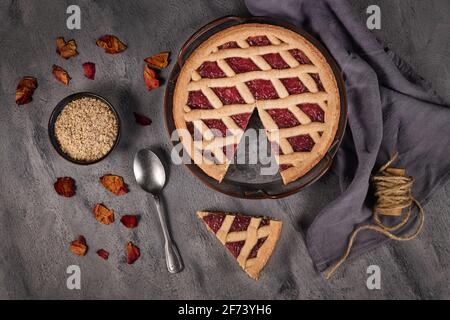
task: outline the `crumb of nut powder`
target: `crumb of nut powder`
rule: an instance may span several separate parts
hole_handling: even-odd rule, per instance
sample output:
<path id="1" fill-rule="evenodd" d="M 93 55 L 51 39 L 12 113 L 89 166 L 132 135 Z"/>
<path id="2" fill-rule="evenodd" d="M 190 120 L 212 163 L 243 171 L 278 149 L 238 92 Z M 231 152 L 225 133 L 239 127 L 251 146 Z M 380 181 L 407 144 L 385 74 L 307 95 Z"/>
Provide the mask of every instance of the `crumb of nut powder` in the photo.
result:
<path id="1" fill-rule="evenodd" d="M 55 123 L 55 134 L 62 151 L 75 160 L 88 162 L 97 160 L 105 156 L 113 147 L 117 138 L 118 132 L 118 120 L 110 107 L 100 100 L 93 98 L 80 98 L 69 103 L 64 108 L 58 117 Z"/>

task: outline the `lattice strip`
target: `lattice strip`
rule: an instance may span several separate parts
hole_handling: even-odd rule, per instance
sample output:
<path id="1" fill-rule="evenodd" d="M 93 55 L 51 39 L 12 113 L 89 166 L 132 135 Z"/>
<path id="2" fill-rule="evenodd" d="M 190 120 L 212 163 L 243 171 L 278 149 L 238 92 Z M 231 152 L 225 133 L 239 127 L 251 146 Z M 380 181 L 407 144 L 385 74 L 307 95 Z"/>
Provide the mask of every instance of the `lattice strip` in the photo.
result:
<path id="1" fill-rule="evenodd" d="M 266 71 L 266 70 L 270 70 L 272 69 L 271 67 L 263 57 L 259 56 L 254 56 L 250 58 L 260 69 Z"/>
<path id="2" fill-rule="evenodd" d="M 239 255 L 237 258 L 238 263 L 243 266 L 245 266 L 247 259 L 250 254 L 251 251 L 256 244 L 258 240 L 258 228 L 261 221 L 261 219 L 259 218 L 252 218 L 249 225 L 247 229 L 247 239 L 244 245 L 241 250 Z"/>
<path id="3" fill-rule="evenodd" d="M 300 65 L 295 68 L 283 69 L 274 69 L 262 71 L 252 71 L 244 73 L 240 73 L 230 78 L 216 78 L 211 79 L 207 78 L 202 78 L 197 81 L 193 81 L 188 84 L 188 91 L 200 90 L 205 87 L 225 87 L 230 85 L 230 79 L 232 80 L 232 83 L 241 83 L 249 81 L 256 79 L 260 79 L 267 80 L 295 77 L 299 76 L 299 74 L 318 73 L 319 71 L 316 66 L 312 65 Z"/>
<path id="4" fill-rule="evenodd" d="M 228 77 L 234 77 L 236 74 L 232 68 L 227 64 L 225 60 L 221 59 L 220 59 L 217 61 L 218 65 L 226 75 Z"/>
<path id="5" fill-rule="evenodd" d="M 212 61 L 216 61 L 220 59 L 224 59 L 234 57 L 251 58 L 257 56 L 259 56 L 270 53 L 279 53 L 279 52 L 296 48 L 296 45 L 292 45 L 287 43 L 282 43 L 278 45 L 258 46 L 252 47 L 248 47 L 244 48 L 241 42 L 238 42 L 238 45 L 242 48 L 233 48 L 220 50 L 216 52 L 211 53 L 207 60 Z M 244 42 L 248 45 L 247 41 L 242 41 Z"/>

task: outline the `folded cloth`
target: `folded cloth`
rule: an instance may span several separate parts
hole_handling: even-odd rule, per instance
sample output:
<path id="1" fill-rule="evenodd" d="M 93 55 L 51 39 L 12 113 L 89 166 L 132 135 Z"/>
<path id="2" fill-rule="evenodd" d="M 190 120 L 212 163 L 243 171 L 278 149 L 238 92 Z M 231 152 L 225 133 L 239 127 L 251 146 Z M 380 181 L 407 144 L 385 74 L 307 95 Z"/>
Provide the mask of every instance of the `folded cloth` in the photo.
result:
<path id="1" fill-rule="evenodd" d="M 424 205 L 434 191 L 450 177 L 450 110 L 423 79 L 419 77 L 394 53 L 381 45 L 363 23 L 359 20 L 346 0 L 246 0 L 247 7 L 253 16 L 267 16 L 281 18 L 303 28 L 321 41 L 325 45 L 341 67 L 346 85 L 349 112 L 348 127 L 342 146 L 338 152 L 332 169 L 338 176 L 342 193 L 318 213 L 305 232 L 308 250 L 317 270 L 322 271 L 331 266 L 345 252 L 350 235 L 357 226 L 371 221 L 371 199 L 369 189 L 371 173 L 382 165 L 398 150 L 399 156 L 395 165 L 406 169 L 408 175 L 414 177 L 413 196 Z M 352 249 L 353 257 L 385 241 L 385 237 L 375 232 L 367 231 L 359 235 Z M 398 234 L 405 233 L 414 222 L 413 218 Z"/>

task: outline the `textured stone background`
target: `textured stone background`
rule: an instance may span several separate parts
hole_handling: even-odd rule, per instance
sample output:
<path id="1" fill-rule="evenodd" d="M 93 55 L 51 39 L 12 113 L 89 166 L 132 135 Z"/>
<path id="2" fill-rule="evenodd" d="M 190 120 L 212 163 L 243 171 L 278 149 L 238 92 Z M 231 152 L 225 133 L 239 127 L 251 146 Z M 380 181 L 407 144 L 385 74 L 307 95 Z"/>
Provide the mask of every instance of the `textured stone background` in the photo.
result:
<path id="1" fill-rule="evenodd" d="M 166 270 L 158 221 L 153 203 L 134 183 L 131 164 L 134 153 L 142 147 L 151 146 L 168 152 L 170 143 L 164 130 L 162 109 L 163 89 L 147 92 L 142 80 L 143 57 L 164 50 L 177 51 L 188 36 L 211 19 L 230 14 L 247 14 L 242 1 L 137 1 L 49 1 L 25 1 L 5 0 L 0 3 L 0 136 L 0 298 L 103 299 L 132 298 L 156 299 L 163 298 L 237 298 L 241 299 L 370 298 L 450 298 L 450 199 L 450 183 L 437 192 L 426 208 L 427 217 L 426 226 L 418 239 L 405 243 L 388 243 L 346 264 L 332 281 L 325 281 L 313 268 L 303 241 L 301 227 L 305 220 L 313 216 L 323 204 L 337 194 L 336 180 L 330 175 L 301 193 L 279 201 L 255 201 L 234 199 L 207 189 L 182 166 L 172 166 L 165 194 L 173 235 L 185 260 L 186 270 L 171 276 Z M 382 10 L 382 29 L 374 34 L 409 63 L 450 103 L 450 45 L 449 2 L 445 0 L 422 1 L 404 0 L 352 0 L 357 14 L 364 19 L 367 5 L 379 4 Z M 105 96 L 118 108 L 123 122 L 123 138 L 119 147 L 107 160 L 89 167 L 81 167 L 65 162 L 52 148 L 47 137 L 47 122 L 54 105 L 65 96 L 83 90 L 93 91 Z M 270 215 L 286 222 L 277 249 L 258 282 L 251 280 L 204 229 L 193 213 L 199 209 L 216 209 Z M 91 207 L 96 202 L 104 202 L 119 214 L 134 213 L 142 215 L 140 226 L 134 231 L 127 230 L 118 223 L 108 226 L 101 225 L 92 218 Z M 20 76 L 35 75 L 40 83 L 32 103 L 21 107 L 14 105 L 14 91 Z M 98 177 L 109 172 L 124 176 L 132 191 L 124 197 L 114 197 L 98 185 Z M 115 34 L 129 45 L 128 51 L 116 56 L 105 55 L 95 44 L 95 38 L 106 33 Z M 80 56 L 66 61 L 55 54 L 55 38 L 60 35 L 77 40 Z M 53 190 L 53 183 L 57 176 L 73 176 L 78 184 L 77 196 L 69 199 L 58 197 Z M 82 31 L 70 31 L 65 28 L 66 6 L 77 3 L 82 9 Z M 371 264 L 380 265 L 382 272 L 382 290 L 370 292 L 366 287 L 366 268 Z M 86 236 L 91 251 L 82 259 L 68 252 L 68 243 L 80 233 Z M 72 264 L 80 265 L 82 273 L 82 289 L 71 291 L 66 288 L 66 267 Z M 131 239 L 141 248 L 142 256 L 132 267 L 124 262 L 124 245 Z M 56 82 L 51 75 L 51 64 L 59 64 L 68 70 L 74 80 L 67 87 Z M 155 120 L 151 127 L 140 127 L 134 124 L 131 111 L 143 112 Z M 80 65 L 85 61 L 96 62 L 97 71 L 95 82 L 85 79 Z M 110 261 L 100 260 L 94 252 L 102 247 L 110 251 Z"/>

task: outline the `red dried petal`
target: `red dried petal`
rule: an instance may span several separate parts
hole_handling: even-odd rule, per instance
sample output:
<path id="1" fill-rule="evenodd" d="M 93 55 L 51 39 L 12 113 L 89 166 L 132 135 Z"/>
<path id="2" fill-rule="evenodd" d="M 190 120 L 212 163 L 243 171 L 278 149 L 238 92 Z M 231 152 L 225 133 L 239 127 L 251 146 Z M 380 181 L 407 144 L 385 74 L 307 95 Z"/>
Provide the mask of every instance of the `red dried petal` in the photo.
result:
<path id="1" fill-rule="evenodd" d="M 142 115 L 135 112 L 133 112 L 135 119 L 135 121 L 139 124 L 143 126 L 146 126 L 151 125 L 152 121 L 151 119 L 147 117 Z"/>
<path id="2" fill-rule="evenodd" d="M 159 81 L 156 77 L 156 72 L 147 65 L 145 65 L 144 70 L 144 79 L 147 87 L 149 91 L 153 89 L 157 88 L 160 86 L 160 82 Z"/>
<path id="3" fill-rule="evenodd" d="M 54 184 L 54 188 L 57 193 L 62 196 L 67 197 L 71 197 L 75 195 L 75 188 L 76 190 L 74 178 L 73 179 L 69 177 L 61 177 L 57 179 L 57 180 Z"/>
<path id="4" fill-rule="evenodd" d="M 98 253 L 96 254 L 105 260 L 108 260 L 109 256 L 109 252 L 103 249 L 99 249 L 96 253 Z"/>
<path id="5" fill-rule="evenodd" d="M 124 215 L 120 220 L 123 225 L 128 228 L 133 228 L 137 227 L 138 223 L 138 219 L 136 215 Z"/>
<path id="6" fill-rule="evenodd" d="M 86 240 L 84 236 L 80 235 L 77 239 L 71 242 L 70 247 L 70 251 L 77 255 L 82 256 L 84 256 L 86 253 L 88 248 L 86 244 Z"/>
<path id="7" fill-rule="evenodd" d="M 29 76 L 24 76 L 19 82 L 16 88 L 15 100 L 17 105 L 23 105 L 28 103 L 32 101 L 32 96 L 35 90 L 38 86 L 37 80 L 35 77 Z"/>
<path id="8" fill-rule="evenodd" d="M 70 40 L 66 43 L 63 37 L 59 37 L 56 41 L 57 48 L 56 52 L 62 57 L 66 59 L 68 59 L 77 55 L 78 55 L 77 48 L 77 46 L 75 40 Z"/>
<path id="9" fill-rule="evenodd" d="M 169 62 L 169 58 L 170 52 L 161 52 L 161 53 L 154 55 L 143 60 L 151 66 L 159 69 L 163 69 L 167 66 Z"/>
<path id="10" fill-rule="evenodd" d="M 111 54 L 115 54 L 119 53 L 123 51 L 128 47 L 115 36 L 113 35 L 105 35 L 101 37 L 96 41 L 96 45 L 102 48 L 104 48 L 106 53 Z"/>
<path id="11" fill-rule="evenodd" d="M 140 249 L 131 242 L 128 242 L 126 250 L 127 250 L 127 263 L 129 264 L 133 264 L 140 256 Z"/>
<path id="12" fill-rule="evenodd" d="M 113 175 L 105 175 L 100 178 L 100 180 L 101 184 L 108 190 L 118 196 L 123 195 L 129 192 L 129 191 L 125 183 L 124 184 L 124 180 L 121 176 Z"/>
<path id="13" fill-rule="evenodd" d="M 114 214 L 113 210 L 109 209 L 105 206 L 102 204 L 97 203 L 93 209 L 93 212 L 96 220 L 103 224 L 109 225 L 110 224 L 114 222 Z"/>
<path id="14" fill-rule="evenodd" d="M 83 67 L 85 77 L 89 79 L 94 80 L 96 69 L 95 64 L 91 62 L 85 62 L 87 63 L 83 63 L 82 67 Z"/>
<path id="15" fill-rule="evenodd" d="M 71 79 L 71 78 L 67 72 L 66 70 L 65 70 L 59 66 L 55 65 L 53 65 L 52 70 L 52 72 L 55 78 L 62 83 L 66 85 L 68 85 Z"/>

